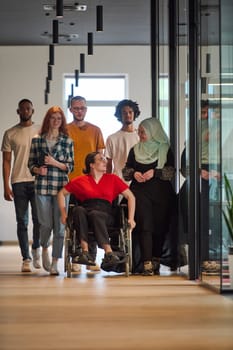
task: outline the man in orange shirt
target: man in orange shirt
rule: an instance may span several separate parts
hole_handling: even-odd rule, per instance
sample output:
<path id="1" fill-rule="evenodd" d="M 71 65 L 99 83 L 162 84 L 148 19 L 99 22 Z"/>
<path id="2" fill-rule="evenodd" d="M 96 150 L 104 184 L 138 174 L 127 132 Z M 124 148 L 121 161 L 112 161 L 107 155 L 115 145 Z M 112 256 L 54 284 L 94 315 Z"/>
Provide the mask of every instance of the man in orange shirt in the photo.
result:
<path id="1" fill-rule="evenodd" d="M 85 161 L 86 155 L 92 152 L 103 152 L 105 146 L 103 136 L 100 128 L 84 120 L 86 115 L 87 110 L 87 106 L 86 99 L 81 96 L 76 96 L 71 99 L 70 104 L 70 111 L 73 115 L 73 121 L 67 125 L 67 127 L 70 138 L 72 138 L 74 143 L 74 170 L 69 175 L 70 180 L 78 176 L 83 175 L 83 170 L 85 167 Z M 97 251 L 96 242 L 91 242 L 90 249 L 90 253 L 95 261 Z M 87 269 L 97 271 L 101 270 L 97 264 L 94 266 L 87 266 Z M 78 264 L 73 264 L 72 269 L 75 272 L 79 272 L 81 268 Z"/>
<path id="2" fill-rule="evenodd" d="M 78 176 L 83 175 L 83 170 L 85 166 L 85 159 L 86 155 L 92 152 L 102 152 L 105 147 L 103 136 L 100 128 L 84 120 L 86 115 L 87 110 L 86 99 L 81 96 L 76 96 L 71 99 L 70 107 L 70 111 L 73 115 L 73 121 L 67 125 L 69 136 L 73 139 L 74 143 L 74 169 L 69 176 L 70 180 Z"/>

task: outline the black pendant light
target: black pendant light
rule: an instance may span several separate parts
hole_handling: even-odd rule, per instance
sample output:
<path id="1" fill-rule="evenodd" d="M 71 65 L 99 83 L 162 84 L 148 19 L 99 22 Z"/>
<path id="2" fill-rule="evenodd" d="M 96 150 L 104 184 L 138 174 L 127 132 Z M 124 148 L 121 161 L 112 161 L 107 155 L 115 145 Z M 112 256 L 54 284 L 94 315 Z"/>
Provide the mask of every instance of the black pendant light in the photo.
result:
<path id="1" fill-rule="evenodd" d="M 74 84 L 71 84 L 71 94 L 70 94 L 73 98 L 74 92 Z"/>
<path id="2" fill-rule="evenodd" d="M 63 16 L 63 0 L 56 0 L 56 17 L 58 18 L 62 18 Z"/>
<path id="3" fill-rule="evenodd" d="M 49 93 L 50 93 L 50 82 L 47 76 L 46 79 L 46 92 Z"/>
<path id="4" fill-rule="evenodd" d="M 47 104 L 48 104 L 48 94 L 46 90 L 45 89 L 44 96 L 44 103 Z"/>
<path id="5" fill-rule="evenodd" d="M 87 39 L 88 45 L 88 55 L 93 55 L 93 34 L 92 32 L 88 32 L 88 39 L 87 37 L 88 41 Z"/>
<path id="6" fill-rule="evenodd" d="M 50 44 L 49 47 L 49 65 L 54 65 L 54 45 Z"/>
<path id="7" fill-rule="evenodd" d="M 52 79 L 52 67 L 48 62 L 48 80 L 51 81 Z"/>
<path id="8" fill-rule="evenodd" d="M 59 38 L 58 25 L 58 20 L 53 20 L 53 44 L 57 43 L 59 42 Z"/>
<path id="9" fill-rule="evenodd" d="M 211 73 L 211 55 L 212 54 L 208 53 L 206 55 L 206 73 Z"/>
<path id="10" fill-rule="evenodd" d="M 103 31 L 103 6 L 101 5 L 97 5 L 96 8 L 96 31 L 98 32 Z"/>
<path id="11" fill-rule="evenodd" d="M 85 73 L 85 55 L 86 54 L 82 53 L 80 55 L 80 73 Z"/>
<path id="12" fill-rule="evenodd" d="M 75 86 L 78 87 L 79 77 L 79 71 L 77 68 L 75 71 Z"/>

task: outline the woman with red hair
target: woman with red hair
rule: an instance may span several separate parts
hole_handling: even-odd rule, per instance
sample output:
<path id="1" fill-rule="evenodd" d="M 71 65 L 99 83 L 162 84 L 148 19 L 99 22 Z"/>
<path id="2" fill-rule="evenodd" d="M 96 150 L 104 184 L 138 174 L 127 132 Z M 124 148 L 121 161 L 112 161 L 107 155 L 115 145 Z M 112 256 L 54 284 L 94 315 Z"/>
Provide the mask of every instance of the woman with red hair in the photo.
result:
<path id="1" fill-rule="evenodd" d="M 28 165 L 31 172 L 35 177 L 36 204 L 40 226 L 40 243 L 42 247 L 42 261 L 44 269 L 52 275 L 58 275 L 59 273 L 57 266 L 58 259 L 62 257 L 64 234 L 65 225 L 61 224 L 59 208 L 57 202 L 57 194 L 62 187 L 68 182 L 68 175 L 73 169 L 73 141 L 68 137 L 68 133 L 66 129 L 66 119 L 64 113 L 61 108 L 57 106 L 53 106 L 47 112 L 44 118 L 41 129 L 40 134 L 33 138 L 32 141 Z M 50 244 L 51 234 L 53 230 L 52 263 L 50 261 L 48 250 Z"/>

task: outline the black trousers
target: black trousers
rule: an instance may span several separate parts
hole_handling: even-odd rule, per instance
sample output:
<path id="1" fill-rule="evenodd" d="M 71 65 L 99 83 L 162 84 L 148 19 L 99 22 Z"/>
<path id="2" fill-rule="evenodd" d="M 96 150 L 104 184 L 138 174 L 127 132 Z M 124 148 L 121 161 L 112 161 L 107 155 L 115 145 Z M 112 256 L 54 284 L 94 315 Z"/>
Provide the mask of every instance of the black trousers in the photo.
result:
<path id="1" fill-rule="evenodd" d="M 136 231 L 139 236 L 140 247 L 141 249 L 142 261 L 151 261 L 153 257 L 161 258 L 163 247 L 166 236 L 168 232 L 171 219 L 172 208 L 175 204 L 175 194 L 170 183 L 171 182 L 159 180 L 154 180 L 149 181 L 144 184 L 137 184 L 131 188 L 134 193 L 136 198 L 136 224 L 137 222 Z"/>
<path id="2" fill-rule="evenodd" d="M 75 230 L 76 228 L 78 238 L 81 242 L 82 239 L 90 244 L 96 241 L 99 247 L 102 248 L 104 244 L 109 244 L 109 240 L 108 227 L 114 224 L 114 218 L 111 212 L 111 204 L 105 201 L 99 200 L 89 200 L 91 201 L 86 201 L 79 206 L 76 206 L 73 211 L 74 224 Z M 90 230 L 93 234 L 93 240 L 90 237 Z"/>

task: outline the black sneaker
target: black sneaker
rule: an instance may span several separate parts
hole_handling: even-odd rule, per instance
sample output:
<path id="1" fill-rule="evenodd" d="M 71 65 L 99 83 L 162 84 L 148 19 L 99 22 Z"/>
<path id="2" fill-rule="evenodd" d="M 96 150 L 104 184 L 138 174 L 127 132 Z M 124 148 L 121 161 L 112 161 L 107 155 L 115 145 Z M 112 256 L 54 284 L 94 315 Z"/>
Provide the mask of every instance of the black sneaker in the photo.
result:
<path id="1" fill-rule="evenodd" d="M 74 257 L 72 260 L 73 263 L 86 265 L 91 266 L 95 266 L 96 264 L 92 259 L 92 258 L 89 253 L 84 251 L 85 252 L 83 252 L 78 256 Z"/>
<path id="2" fill-rule="evenodd" d="M 120 261 L 119 257 L 111 252 L 112 253 L 105 253 L 104 260 L 103 258 L 103 263 L 114 265 L 120 263 Z"/>
<path id="3" fill-rule="evenodd" d="M 153 270 L 154 275 L 160 275 L 160 263 L 156 258 L 152 258 L 152 262 Z"/>

